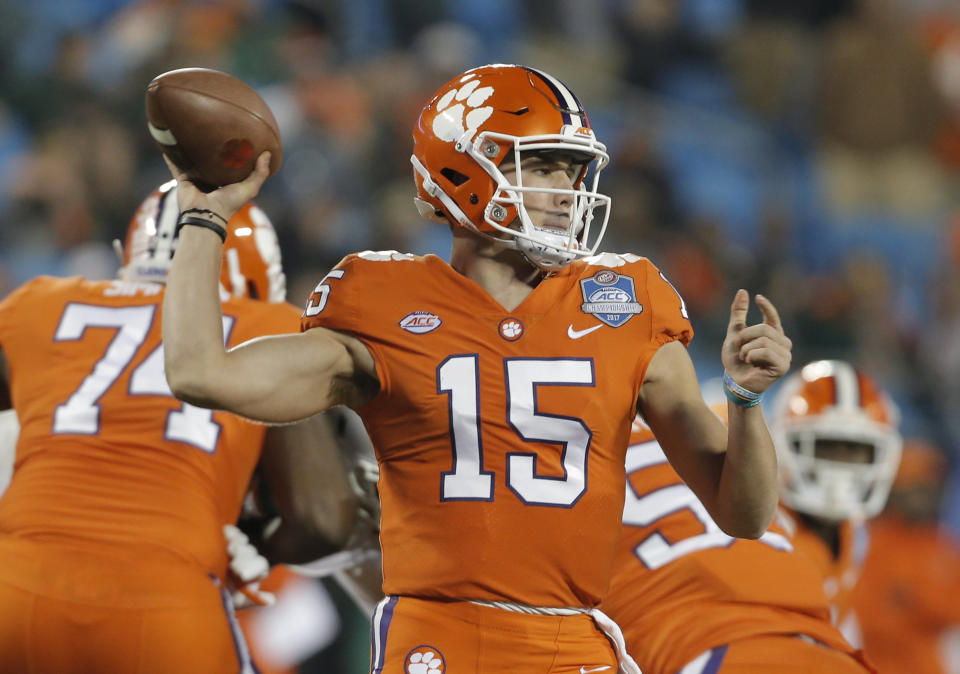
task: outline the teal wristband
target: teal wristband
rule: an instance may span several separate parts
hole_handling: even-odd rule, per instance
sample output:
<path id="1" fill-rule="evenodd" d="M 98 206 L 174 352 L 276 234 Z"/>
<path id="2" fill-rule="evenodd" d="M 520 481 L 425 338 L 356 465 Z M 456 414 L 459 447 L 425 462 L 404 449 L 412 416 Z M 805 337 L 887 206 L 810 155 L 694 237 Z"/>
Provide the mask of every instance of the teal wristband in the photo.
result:
<path id="1" fill-rule="evenodd" d="M 750 391 L 735 382 L 726 371 L 724 371 L 723 378 L 724 391 L 727 398 L 737 406 L 748 408 L 760 404 L 763 394 Z"/>

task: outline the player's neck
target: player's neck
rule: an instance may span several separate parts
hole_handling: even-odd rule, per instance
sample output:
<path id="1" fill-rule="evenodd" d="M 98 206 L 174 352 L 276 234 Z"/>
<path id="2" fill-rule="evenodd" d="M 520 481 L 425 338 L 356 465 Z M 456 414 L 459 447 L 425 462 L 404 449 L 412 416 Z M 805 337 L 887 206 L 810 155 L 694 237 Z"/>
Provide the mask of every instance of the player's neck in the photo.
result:
<path id="1" fill-rule="evenodd" d="M 539 269 L 531 265 L 518 251 L 506 248 L 484 238 L 475 235 L 455 233 L 451 255 L 451 265 L 456 271 L 477 283 L 482 287 L 501 305 L 508 311 L 514 310 L 542 280 L 543 274 Z"/>
<path id="2" fill-rule="evenodd" d="M 838 559 L 842 551 L 841 547 L 840 530 L 843 523 L 819 518 L 803 513 L 797 513 L 809 529 L 819 537 L 829 549 L 833 558 Z"/>

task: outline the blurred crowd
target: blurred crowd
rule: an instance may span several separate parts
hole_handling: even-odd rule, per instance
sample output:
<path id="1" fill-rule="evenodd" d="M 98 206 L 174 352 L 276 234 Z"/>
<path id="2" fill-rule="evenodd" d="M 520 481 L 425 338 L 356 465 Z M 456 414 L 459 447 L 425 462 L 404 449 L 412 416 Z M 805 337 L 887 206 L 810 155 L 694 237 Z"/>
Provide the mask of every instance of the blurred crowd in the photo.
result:
<path id="1" fill-rule="evenodd" d="M 603 249 L 644 254 L 660 266 L 685 298 L 698 339 L 690 346 L 700 374 L 719 375 L 717 347 L 725 333 L 729 302 L 738 286 L 768 295 L 778 305 L 798 362 L 841 357 L 872 373 L 894 396 L 904 416 L 903 433 L 938 448 L 948 473 L 960 450 L 960 187 L 960 1 L 941 0 L 414 0 L 0 0 L 0 296 L 38 273 L 111 278 L 118 265 L 110 241 L 122 236 L 139 201 L 169 176 L 144 125 L 144 91 L 151 78 L 174 67 L 203 66 L 230 72 L 255 87 L 273 108 L 284 138 L 284 165 L 258 199 L 279 232 L 292 302 L 301 305 L 319 278 L 347 252 L 368 248 L 446 254 L 448 232 L 420 219 L 412 203 L 410 130 L 422 104 L 437 87 L 462 69 L 489 62 L 523 62 L 556 74 L 578 94 L 613 159 L 601 178 L 601 189 L 613 198 L 611 225 Z M 948 488 L 943 521 L 960 532 L 960 489 Z"/>

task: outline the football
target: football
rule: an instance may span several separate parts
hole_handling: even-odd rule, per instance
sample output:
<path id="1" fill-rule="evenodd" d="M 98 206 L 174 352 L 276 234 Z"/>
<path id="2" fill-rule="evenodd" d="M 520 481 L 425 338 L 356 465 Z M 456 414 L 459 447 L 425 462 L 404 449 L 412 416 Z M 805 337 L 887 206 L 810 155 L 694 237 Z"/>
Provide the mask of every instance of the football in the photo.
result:
<path id="1" fill-rule="evenodd" d="M 270 176 L 280 168 L 282 161 L 282 144 L 277 122 L 264 100 L 249 86 L 234 76 L 219 71 L 203 68 L 184 68 L 163 73 L 152 80 L 146 89 L 146 115 L 150 134 L 168 158 L 202 189 L 210 190 L 220 186 L 241 181 L 252 171 L 256 158 L 265 150 L 271 151 Z"/>

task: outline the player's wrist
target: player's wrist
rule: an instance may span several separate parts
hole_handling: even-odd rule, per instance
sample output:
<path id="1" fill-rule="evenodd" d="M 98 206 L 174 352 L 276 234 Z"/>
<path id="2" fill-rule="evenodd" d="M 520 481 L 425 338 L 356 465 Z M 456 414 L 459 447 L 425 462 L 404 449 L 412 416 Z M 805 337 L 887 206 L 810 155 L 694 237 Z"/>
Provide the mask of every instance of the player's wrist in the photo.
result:
<path id="1" fill-rule="evenodd" d="M 191 226 L 204 228 L 213 231 L 220 239 L 222 243 L 225 242 L 227 232 L 226 227 L 228 220 L 223 216 L 209 209 L 190 208 L 181 212 L 179 216 L 174 236 L 178 237 L 181 229 L 186 226 Z"/>
<path id="2" fill-rule="evenodd" d="M 725 396 L 738 407 L 748 408 L 756 406 L 760 404 L 764 394 L 751 391 L 737 384 L 725 369 L 722 379 Z"/>

